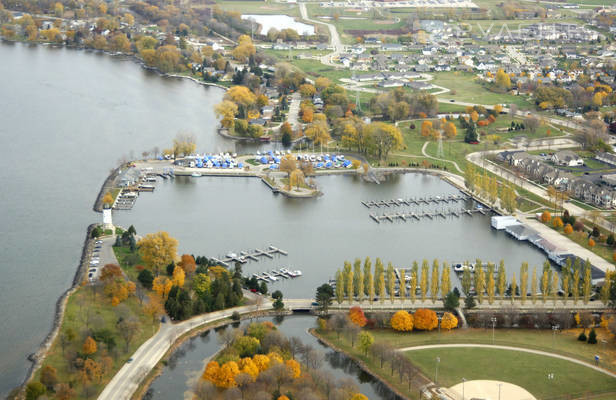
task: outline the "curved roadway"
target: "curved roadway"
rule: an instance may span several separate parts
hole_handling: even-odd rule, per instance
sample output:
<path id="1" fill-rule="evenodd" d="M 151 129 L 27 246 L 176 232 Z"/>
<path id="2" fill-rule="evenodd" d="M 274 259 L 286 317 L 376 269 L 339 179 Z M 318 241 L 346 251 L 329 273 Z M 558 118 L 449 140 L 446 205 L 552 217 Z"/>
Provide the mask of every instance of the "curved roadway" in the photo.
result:
<path id="1" fill-rule="evenodd" d="M 328 27 L 330 39 L 330 44 L 333 48 L 333 52 L 323 56 L 320 59 L 321 63 L 337 68 L 341 66 L 333 63 L 332 59 L 337 57 L 343 52 L 344 48 L 339 35 L 336 28 L 333 24 L 327 23 L 309 18 L 305 3 L 301 2 L 299 6 L 301 17 L 306 21 L 316 24 L 324 25 Z"/>

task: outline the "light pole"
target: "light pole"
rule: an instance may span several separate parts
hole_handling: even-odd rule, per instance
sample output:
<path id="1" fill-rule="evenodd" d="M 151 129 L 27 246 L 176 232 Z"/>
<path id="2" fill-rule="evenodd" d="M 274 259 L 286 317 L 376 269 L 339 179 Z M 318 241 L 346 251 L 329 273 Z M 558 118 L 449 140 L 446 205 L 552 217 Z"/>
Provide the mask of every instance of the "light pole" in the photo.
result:
<path id="1" fill-rule="evenodd" d="M 552 326 L 553 334 L 553 348 L 555 348 L 555 337 L 556 331 L 558 331 L 560 327 L 558 324 Z"/>
<path id="2" fill-rule="evenodd" d="M 501 389 L 502 383 L 499 383 L 498 386 L 498 400 L 501 400 Z"/>
<path id="3" fill-rule="evenodd" d="M 463 393 L 462 400 L 466 399 L 465 398 L 465 385 L 466 379 L 464 378 L 462 378 L 463 388 Z"/>
<path id="4" fill-rule="evenodd" d="M 496 317 L 492 317 L 491 319 L 492 325 L 492 333 L 493 345 L 495 342 L 495 325 L 497 321 L 497 319 Z"/>
<path id="5" fill-rule="evenodd" d="M 438 368 L 440 361 L 440 357 L 437 356 L 436 359 L 435 377 L 435 384 L 438 385 Z"/>

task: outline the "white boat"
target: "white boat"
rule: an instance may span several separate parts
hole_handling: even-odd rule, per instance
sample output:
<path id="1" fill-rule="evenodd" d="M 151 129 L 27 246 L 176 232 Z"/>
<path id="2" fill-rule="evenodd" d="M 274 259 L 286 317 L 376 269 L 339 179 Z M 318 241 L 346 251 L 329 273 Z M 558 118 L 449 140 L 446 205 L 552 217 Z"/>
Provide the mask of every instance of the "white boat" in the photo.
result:
<path id="1" fill-rule="evenodd" d="M 293 271 L 294 275 L 300 277 L 298 276 L 302 276 L 302 274 L 301 270 L 297 270 Z"/>
<path id="2" fill-rule="evenodd" d="M 200 177 L 202 176 L 201 173 L 197 172 L 194 172 L 190 175 L 193 177 Z"/>
<path id="3" fill-rule="evenodd" d="M 229 253 L 225 256 L 228 258 L 237 258 L 237 254 L 232 252 Z"/>
<path id="4" fill-rule="evenodd" d="M 452 266 L 455 272 L 464 272 L 465 270 L 469 270 L 470 272 L 474 272 L 475 268 L 475 264 L 473 263 L 467 264 L 469 263 L 456 263 L 452 265 Z"/>

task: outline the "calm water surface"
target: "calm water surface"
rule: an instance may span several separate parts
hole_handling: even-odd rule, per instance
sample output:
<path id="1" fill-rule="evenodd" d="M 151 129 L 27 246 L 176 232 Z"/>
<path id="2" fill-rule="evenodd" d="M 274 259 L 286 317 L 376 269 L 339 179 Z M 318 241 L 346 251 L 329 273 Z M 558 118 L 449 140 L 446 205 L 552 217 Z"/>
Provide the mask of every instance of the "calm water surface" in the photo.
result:
<path id="1" fill-rule="evenodd" d="M 0 181 L 2 185 L 0 224 L 1 279 L 0 284 L 0 398 L 21 382 L 29 365 L 26 356 L 34 351 L 49 331 L 57 298 L 70 285 L 78 262 L 87 225 L 101 218 L 90 210 L 102 182 L 121 156 L 152 149 L 168 147 L 177 131 L 190 131 L 196 135 L 199 144 L 219 151 L 234 147 L 215 135 L 213 105 L 221 100 L 221 89 L 202 87 L 186 80 L 166 79 L 144 70 L 133 62 L 88 52 L 0 42 Z"/>

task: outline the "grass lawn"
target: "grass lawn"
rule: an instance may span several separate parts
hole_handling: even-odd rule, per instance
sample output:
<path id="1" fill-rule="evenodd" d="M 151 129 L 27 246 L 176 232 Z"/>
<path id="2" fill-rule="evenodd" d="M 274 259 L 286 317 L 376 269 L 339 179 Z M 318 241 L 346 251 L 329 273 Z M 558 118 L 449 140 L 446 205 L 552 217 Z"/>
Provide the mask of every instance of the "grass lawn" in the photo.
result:
<path id="1" fill-rule="evenodd" d="M 610 263 L 614 262 L 613 256 L 615 251 L 613 247 L 611 247 L 604 243 L 599 242 L 599 238 L 592 238 L 595 242 L 595 246 L 590 246 L 587 232 L 579 232 L 575 231 L 569 235 L 567 235 L 563 232 L 563 228 L 558 229 L 553 227 L 551 223 L 547 223 L 546 225 L 562 234 L 566 236 L 573 241 L 603 258 Z M 601 234 L 608 234 L 608 232 L 600 228 Z M 588 225 L 592 227 L 594 225 L 586 221 Z"/>
<path id="2" fill-rule="evenodd" d="M 517 104 L 520 108 L 525 109 L 533 108 L 533 104 L 524 97 L 501 93 L 496 93 L 491 91 L 486 88 L 476 79 L 476 75 L 471 73 L 449 72 L 433 73 L 434 79 L 431 83 L 448 88 L 456 93 L 455 95 L 450 92 L 442 94 L 438 97 L 449 99 L 454 99 L 458 101 L 492 105 L 495 104 Z"/>
<path id="3" fill-rule="evenodd" d="M 303 59 L 301 60 L 297 59 L 290 62 L 295 66 L 303 71 L 312 78 L 323 76 L 328 78 L 335 82 L 342 78 L 349 78 L 352 76 L 352 72 L 347 69 L 337 69 L 323 65 L 319 60 L 307 59 Z"/>
<path id="4" fill-rule="evenodd" d="M 128 247 L 115 247 L 114 245 L 113 249 L 117 259 L 124 272 L 128 275 L 131 280 L 136 281 L 140 271 L 139 271 L 134 267 L 141 263 L 141 259 L 137 252 L 133 254 Z"/>
<path id="5" fill-rule="evenodd" d="M 469 380 L 499 380 L 515 384 L 524 388 L 539 399 L 578 393 L 599 392 L 616 392 L 616 379 L 594 370 L 568 361 L 539 355 L 506 350 L 478 348 L 445 348 L 411 351 L 405 353 L 414 363 L 419 366 L 425 375 L 434 379 L 436 363 L 436 356 L 441 357 L 438 369 L 438 383 L 445 386 L 449 387 L 462 382 L 462 378 Z M 546 379 L 549 372 L 554 374 L 554 380 Z"/>
<path id="6" fill-rule="evenodd" d="M 158 322 L 153 323 L 152 319 L 144 314 L 137 298 L 131 296 L 120 304 L 138 319 L 139 329 L 127 350 L 123 339 L 116 327 L 119 316 L 120 306 L 113 307 L 101 288 L 96 290 L 91 286 L 85 286 L 80 288 L 69 298 L 60 332 L 65 332 L 71 328 L 76 334 L 76 338 L 66 346 L 64 353 L 61 345 L 60 336 L 55 340 L 43 365 L 50 365 L 56 368 L 59 383 L 72 383 L 78 399 L 87 398 L 83 392 L 83 385 L 78 377 L 79 371 L 69 364 L 65 355 L 75 354 L 79 355 L 82 351 L 82 345 L 85 338 L 82 334 L 89 324 L 89 330 L 108 328 L 117 345 L 111 349 L 107 349 L 105 345 L 97 342 L 98 350 L 92 357 L 98 362 L 103 355 L 108 354 L 113 360 L 111 370 L 103 376 L 101 382 L 93 385 L 92 392 L 99 393 L 116 372 L 136 350 L 140 345 L 153 335 L 158 327 Z M 40 376 L 40 369 L 33 379 L 38 380 Z"/>

